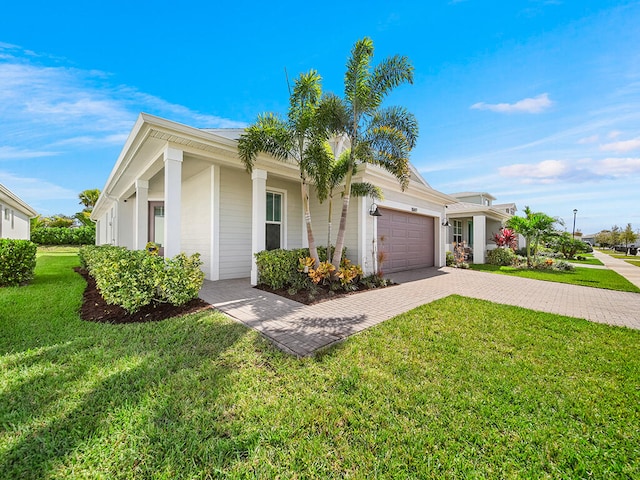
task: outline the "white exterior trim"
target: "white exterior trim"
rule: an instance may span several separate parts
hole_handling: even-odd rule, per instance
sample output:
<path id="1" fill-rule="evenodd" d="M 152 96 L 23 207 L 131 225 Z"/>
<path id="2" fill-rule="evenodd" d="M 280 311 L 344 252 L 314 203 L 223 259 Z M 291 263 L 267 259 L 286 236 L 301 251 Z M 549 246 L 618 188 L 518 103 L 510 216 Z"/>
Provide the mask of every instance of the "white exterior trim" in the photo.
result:
<path id="1" fill-rule="evenodd" d="M 258 271 L 255 254 L 264 249 L 265 243 L 266 203 L 266 188 L 267 172 L 263 170 L 254 170 L 252 174 L 252 237 L 251 284 L 255 286 L 258 282 Z"/>

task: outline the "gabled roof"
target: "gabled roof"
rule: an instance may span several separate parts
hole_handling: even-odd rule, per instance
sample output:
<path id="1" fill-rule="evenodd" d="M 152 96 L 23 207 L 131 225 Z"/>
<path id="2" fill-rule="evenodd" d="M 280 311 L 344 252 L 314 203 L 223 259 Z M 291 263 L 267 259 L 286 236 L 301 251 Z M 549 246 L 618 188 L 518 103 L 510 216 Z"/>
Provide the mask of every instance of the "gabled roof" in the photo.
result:
<path id="1" fill-rule="evenodd" d="M 36 211 L 7 188 L 4 185 L 0 184 L 0 202 L 5 203 L 10 205 L 14 208 L 24 213 L 28 216 L 32 218 L 38 215 Z"/>
<path id="2" fill-rule="evenodd" d="M 447 211 L 447 215 L 453 218 L 458 218 L 480 214 L 503 221 L 509 219 L 512 215 L 506 212 L 506 209 L 498 205 L 487 206 L 479 204 L 466 202 L 459 202 L 448 205 Z"/>

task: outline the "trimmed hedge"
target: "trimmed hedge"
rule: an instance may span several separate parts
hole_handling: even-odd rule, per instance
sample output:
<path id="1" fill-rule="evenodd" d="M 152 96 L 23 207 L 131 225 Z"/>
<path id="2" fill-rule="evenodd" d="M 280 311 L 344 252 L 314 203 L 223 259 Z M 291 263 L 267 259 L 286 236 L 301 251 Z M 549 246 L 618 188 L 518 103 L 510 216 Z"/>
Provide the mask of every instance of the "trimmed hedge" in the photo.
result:
<path id="1" fill-rule="evenodd" d="M 11 286 L 23 284 L 33 279 L 36 263 L 36 256 L 37 246 L 33 242 L 26 240 L 0 239 L 0 286 Z"/>
<path id="2" fill-rule="evenodd" d="M 170 259 L 151 254 L 146 251 L 127 250 L 125 247 L 104 246 L 86 246 L 81 248 L 79 252 L 81 264 L 95 280 L 98 289 L 107 303 L 119 305 L 132 314 L 150 303 L 169 303 L 173 305 L 182 305 L 197 297 L 205 276 L 200 269 L 201 263 L 199 254 L 188 256 L 182 253 Z"/>
<path id="3" fill-rule="evenodd" d="M 31 233 L 31 241 L 40 245 L 91 245 L 95 244 L 95 225 L 88 225 L 75 228 L 55 227 L 44 227 L 34 228 Z"/>
<path id="4" fill-rule="evenodd" d="M 302 248 L 300 249 L 285 250 L 279 249 L 259 252 L 255 254 L 256 262 L 258 269 L 258 283 L 266 285 L 275 290 L 287 287 L 293 287 L 297 289 L 304 289 L 310 285 L 308 275 L 298 271 L 299 265 L 299 259 L 309 257 L 309 248 Z M 327 260 L 326 247 L 320 246 L 317 248 L 320 261 L 323 262 Z M 346 247 L 343 251 L 343 258 L 345 257 Z"/>

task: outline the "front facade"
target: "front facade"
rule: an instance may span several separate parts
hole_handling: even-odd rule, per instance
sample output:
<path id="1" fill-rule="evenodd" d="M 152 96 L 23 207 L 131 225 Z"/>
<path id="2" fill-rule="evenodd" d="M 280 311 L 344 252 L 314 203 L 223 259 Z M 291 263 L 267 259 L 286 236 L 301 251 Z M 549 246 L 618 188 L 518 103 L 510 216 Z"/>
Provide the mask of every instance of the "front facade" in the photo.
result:
<path id="1" fill-rule="evenodd" d="M 301 199 L 301 190 L 298 167 L 263 155 L 258 157 L 252 174 L 247 173 L 237 154 L 237 139 L 243 130 L 194 128 L 141 113 L 90 216 L 96 223 L 96 243 L 124 246 L 131 249 L 143 249 L 149 240 L 160 244 L 164 255 L 170 257 L 180 253 L 201 253 L 205 278 L 212 280 L 251 277 L 253 284 L 258 280 L 253 253 L 272 248 L 296 248 L 308 246 Z M 444 206 L 456 200 L 434 190 L 414 170 L 407 191 L 401 192 L 397 180 L 379 168 L 368 166 L 359 171 L 354 181 L 369 181 L 383 188 L 385 200 L 378 202 L 380 217 L 370 215 L 371 198 L 351 198 L 346 238 L 347 256 L 369 273 L 382 269 L 386 272 L 423 266 L 440 266 L 444 264 L 445 250 Z M 318 202 L 311 194 L 311 211 L 315 240 L 318 245 L 326 245 L 328 207 Z M 337 213 L 333 221 L 333 244 L 339 219 Z"/>
<path id="2" fill-rule="evenodd" d="M 37 216 L 37 212 L 4 186 L 0 183 L 0 238 L 30 240 L 30 219 Z"/>
<path id="3" fill-rule="evenodd" d="M 486 192 L 461 192 L 450 195 L 459 201 L 447 207 L 447 221 L 449 225 L 449 232 L 447 236 L 447 250 L 452 252 L 455 245 L 464 243 L 469 260 L 475 263 L 485 263 L 486 252 L 497 247 L 492 239 L 500 230 L 508 219 L 514 215 L 517 209 L 515 204 L 511 203 L 505 204 L 494 204 L 496 198 Z"/>

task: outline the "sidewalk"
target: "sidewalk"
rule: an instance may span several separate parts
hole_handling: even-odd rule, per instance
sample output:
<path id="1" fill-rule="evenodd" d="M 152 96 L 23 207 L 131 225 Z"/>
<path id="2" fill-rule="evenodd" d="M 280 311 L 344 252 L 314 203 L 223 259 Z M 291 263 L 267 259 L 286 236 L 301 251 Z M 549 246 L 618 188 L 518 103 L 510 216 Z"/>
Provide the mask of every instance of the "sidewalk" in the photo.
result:
<path id="1" fill-rule="evenodd" d="M 399 285 L 383 289 L 371 290 L 308 306 L 251 287 L 248 279 L 215 281 L 206 281 L 199 296 L 228 315 L 263 334 L 282 350 L 298 356 L 306 356 L 358 332 L 426 303 L 454 294 L 541 311 L 585 319 L 595 322 L 640 329 L 640 294 L 549 282 L 489 273 L 445 267 L 439 269 L 428 268 L 390 275 Z"/>
<path id="2" fill-rule="evenodd" d="M 640 288 L 640 267 L 630 264 L 625 261 L 600 252 L 594 249 L 593 253 L 594 257 L 603 262 L 606 267 L 618 273 L 629 280 L 632 283 Z M 639 256 L 637 260 L 640 260 Z"/>

